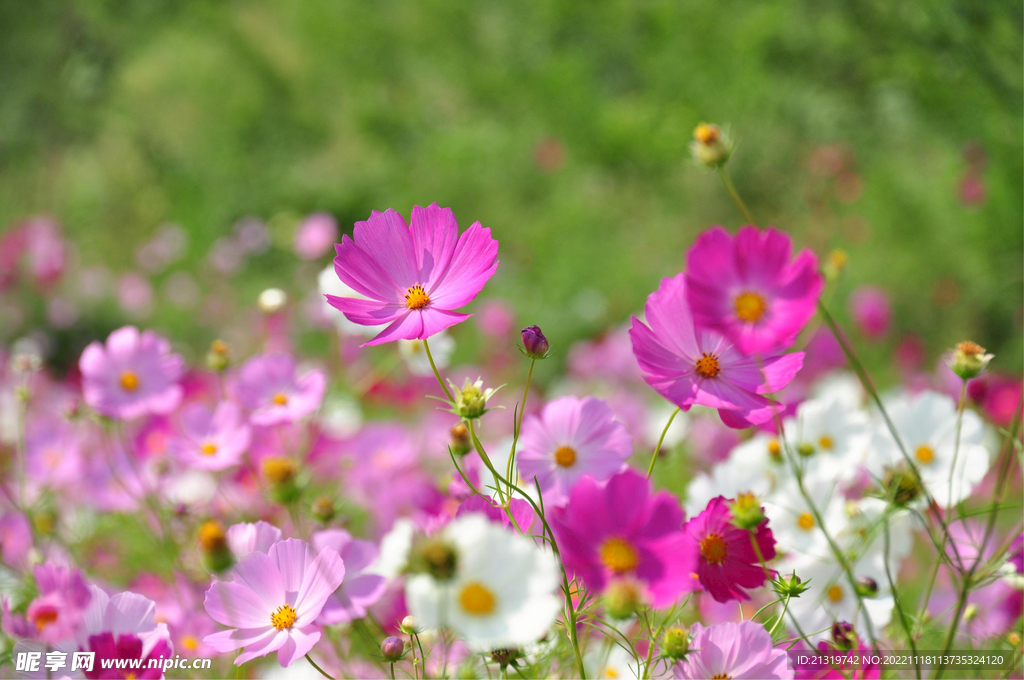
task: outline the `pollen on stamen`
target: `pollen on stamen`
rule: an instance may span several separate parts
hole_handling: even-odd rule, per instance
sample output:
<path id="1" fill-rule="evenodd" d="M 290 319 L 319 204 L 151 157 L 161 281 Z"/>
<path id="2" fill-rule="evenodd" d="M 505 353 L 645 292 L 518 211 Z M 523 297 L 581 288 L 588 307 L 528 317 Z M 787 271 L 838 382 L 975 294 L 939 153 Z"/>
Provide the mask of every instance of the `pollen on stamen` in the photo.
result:
<path id="1" fill-rule="evenodd" d="M 734 310 L 737 317 L 742 321 L 749 323 L 756 323 L 765 315 L 768 306 L 767 301 L 761 294 L 747 291 L 737 295 L 734 301 Z"/>
<path id="2" fill-rule="evenodd" d="M 695 371 L 701 378 L 710 379 L 716 377 L 721 371 L 717 356 L 704 352 L 700 358 L 695 362 Z"/>
<path id="3" fill-rule="evenodd" d="M 409 288 L 405 295 L 406 304 L 408 309 L 412 310 L 416 310 L 424 308 L 430 303 L 430 299 L 423 286 L 418 284 Z"/>
<path id="4" fill-rule="evenodd" d="M 283 630 L 291 628 L 294 624 L 297 618 L 297 611 L 290 605 L 284 604 L 271 614 L 271 625 L 278 630 Z"/>

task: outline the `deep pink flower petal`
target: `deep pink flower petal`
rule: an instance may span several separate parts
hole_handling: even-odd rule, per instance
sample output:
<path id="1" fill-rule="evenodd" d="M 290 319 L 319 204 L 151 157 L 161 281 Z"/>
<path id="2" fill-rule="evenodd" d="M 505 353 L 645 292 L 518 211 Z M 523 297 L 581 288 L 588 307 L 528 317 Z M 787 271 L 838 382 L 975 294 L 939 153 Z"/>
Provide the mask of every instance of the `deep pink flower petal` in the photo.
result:
<path id="1" fill-rule="evenodd" d="M 483 228 L 477 221 L 460 236 L 455 252 L 447 268 L 432 284 L 432 289 L 428 290 L 432 305 L 444 309 L 457 309 L 467 304 L 474 299 L 494 273 L 498 265 L 498 242 L 492 238 L 490 228 Z"/>
<path id="2" fill-rule="evenodd" d="M 343 313 L 349 321 L 357 324 L 373 326 L 389 323 L 408 311 L 405 305 L 397 303 L 355 298 L 341 297 L 329 294 L 324 294 L 329 304 Z"/>
<path id="3" fill-rule="evenodd" d="M 353 237 L 355 244 L 364 252 L 370 254 L 401 291 L 423 281 L 418 280 L 412 237 L 405 221 L 399 213 L 390 208 L 381 213 L 373 210 L 368 221 L 355 222 Z"/>
<path id="4" fill-rule="evenodd" d="M 430 291 L 434 290 L 439 279 L 445 274 L 454 255 L 459 238 L 458 227 L 453 211 L 449 208 L 440 208 L 435 202 L 426 207 L 414 206 L 411 216 L 411 233 L 418 281 Z"/>

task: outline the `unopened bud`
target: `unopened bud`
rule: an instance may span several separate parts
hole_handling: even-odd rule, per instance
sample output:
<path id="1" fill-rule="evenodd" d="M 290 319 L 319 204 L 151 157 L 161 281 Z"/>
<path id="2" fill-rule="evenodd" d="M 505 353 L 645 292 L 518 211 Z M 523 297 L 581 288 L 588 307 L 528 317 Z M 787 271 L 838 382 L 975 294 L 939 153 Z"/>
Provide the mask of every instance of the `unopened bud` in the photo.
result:
<path id="1" fill-rule="evenodd" d="M 381 651 L 382 655 L 386 661 L 393 662 L 400 660 L 404 653 L 405 643 L 403 639 L 397 636 L 389 636 L 384 639 L 381 644 Z"/>
<path id="2" fill-rule="evenodd" d="M 798 576 L 794 572 L 787 576 L 779 575 L 773 582 L 773 588 L 780 597 L 797 598 L 809 589 L 811 582 L 805 582 Z"/>
<path id="3" fill-rule="evenodd" d="M 217 338 L 211 345 L 206 358 L 207 364 L 210 369 L 219 373 L 224 371 L 230 366 L 231 360 L 229 346 L 223 341 Z"/>
<path id="4" fill-rule="evenodd" d="M 293 502 L 298 498 L 301 492 L 296 481 L 297 473 L 296 463 L 290 458 L 284 457 L 272 456 L 264 459 L 261 463 L 261 473 L 270 490 L 272 496 L 278 503 L 287 504 Z"/>
<path id="5" fill-rule="evenodd" d="M 311 509 L 313 515 L 319 520 L 323 522 L 328 522 L 335 517 L 336 511 L 334 500 L 325 496 L 316 499 L 313 503 Z"/>
<path id="6" fill-rule="evenodd" d="M 898 467 L 889 469 L 883 480 L 884 490 L 887 498 L 891 499 L 896 506 L 906 506 L 918 498 L 923 491 L 916 475 L 904 465 L 899 465 Z"/>
<path id="7" fill-rule="evenodd" d="M 488 388 L 484 390 L 482 378 L 472 382 L 467 378 L 461 389 L 452 385 L 455 403 L 455 411 L 459 416 L 469 419 L 480 418 L 487 410 L 486 403 L 497 390 Z"/>
<path id="8" fill-rule="evenodd" d="M 720 168 L 729 160 L 733 146 L 728 136 L 717 124 L 701 123 L 694 130 L 693 136 L 694 140 L 690 146 L 691 153 L 694 159 L 700 164 L 710 168 Z"/>
<path id="9" fill-rule="evenodd" d="M 450 445 L 454 454 L 458 456 L 463 456 L 472 450 L 472 443 L 468 429 L 464 424 L 459 423 L 450 430 Z"/>
<path id="10" fill-rule="evenodd" d="M 664 633 L 662 647 L 666 656 L 675 659 L 684 658 L 689 650 L 689 633 L 685 628 L 674 626 L 667 629 Z"/>
<path id="11" fill-rule="evenodd" d="M 828 280 L 835 280 L 845 268 L 848 260 L 848 254 L 843 249 L 835 249 L 829 253 L 823 267 L 823 272 Z"/>
<path id="12" fill-rule="evenodd" d="M 643 604 L 643 599 L 640 587 L 634 581 L 626 579 L 620 579 L 609 584 L 605 591 L 603 598 L 604 607 L 609 616 L 614 619 L 626 619 L 632 616 Z"/>
<path id="13" fill-rule="evenodd" d="M 952 371 L 964 380 L 968 380 L 976 377 L 982 373 L 987 367 L 994 355 L 986 353 L 984 348 L 976 343 L 969 341 L 965 341 L 957 344 L 949 360 L 949 366 Z"/>
<path id="14" fill-rule="evenodd" d="M 815 453 L 815 449 L 813 445 L 809 443 L 804 442 L 797 445 L 797 452 L 804 457 L 809 457 Z"/>
<path id="15" fill-rule="evenodd" d="M 837 621 L 833 623 L 831 631 L 832 639 L 834 646 L 838 649 L 846 651 L 854 648 L 857 644 L 857 636 L 854 627 L 851 623 L 844 621 Z"/>
<path id="16" fill-rule="evenodd" d="M 401 620 L 399 627 L 402 633 L 409 635 L 418 634 L 420 631 L 416 621 L 411 615 L 407 615 Z"/>
<path id="17" fill-rule="evenodd" d="M 979 609 L 976 603 L 972 603 L 967 605 L 967 606 L 964 610 L 963 616 L 964 620 L 969 622 L 977 617 L 979 613 Z"/>
<path id="18" fill-rule="evenodd" d="M 202 561 L 205 568 L 212 572 L 221 572 L 231 567 L 233 563 L 233 557 L 228 544 L 225 529 L 219 521 L 212 519 L 203 522 L 199 529 L 197 542 L 200 549 Z"/>
<path id="19" fill-rule="evenodd" d="M 732 523 L 736 526 L 742 529 L 755 529 L 764 521 L 765 517 L 759 498 L 752 493 L 745 492 L 737 495 L 736 499 L 729 504 L 729 509 L 732 515 Z"/>
<path id="20" fill-rule="evenodd" d="M 542 359 L 547 356 L 549 349 L 549 341 L 543 333 L 539 326 L 534 325 L 522 329 L 521 333 L 521 337 L 526 356 L 535 359 Z"/>
<path id="21" fill-rule="evenodd" d="M 876 580 L 869 576 L 864 576 L 857 580 L 857 592 L 863 597 L 873 597 L 877 595 L 879 591 L 879 588 Z"/>

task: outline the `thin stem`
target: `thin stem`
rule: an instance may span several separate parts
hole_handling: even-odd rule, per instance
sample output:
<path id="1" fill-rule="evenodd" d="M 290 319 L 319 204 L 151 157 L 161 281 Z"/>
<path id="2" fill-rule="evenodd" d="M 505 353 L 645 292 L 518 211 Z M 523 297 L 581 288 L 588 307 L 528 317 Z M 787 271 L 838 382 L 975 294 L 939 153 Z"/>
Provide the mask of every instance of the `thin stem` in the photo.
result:
<path id="1" fill-rule="evenodd" d="M 894 600 L 895 607 L 899 615 L 900 621 L 912 650 L 914 655 L 914 662 L 917 679 L 921 677 L 920 662 L 917 656 L 917 649 L 902 603 L 902 599 L 898 593 L 894 579 L 891 571 L 890 560 L 890 525 L 888 515 L 884 519 L 884 563 L 885 571 L 890 590 Z"/>
<path id="2" fill-rule="evenodd" d="M 647 478 L 650 479 L 653 473 L 654 468 L 660 452 L 664 439 L 670 426 L 681 409 L 677 407 L 670 416 L 663 430 L 662 431 L 655 448 L 647 472 Z"/>
<path id="3" fill-rule="evenodd" d="M 505 501 L 500 482 L 501 478 L 495 469 L 479 439 L 475 432 L 474 423 L 474 419 L 467 419 L 469 434 L 476 450 L 481 459 L 487 468 L 491 471 L 494 478 L 496 490 L 501 504 L 505 506 Z"/>
<path id="4" fill-rule="evenodd" d="M 424 349 L 430 365 L 439 385 L 449 401 L 454 404 L 454 398 L 441 377 L 431 353 L 427 339 L 425 337 L 423 340 Z"/>
<path id="5" fill-rule="evenodd" d="M 326 672 L 318 665 L 315 663 L 308 653 L 305 656 L 306 660 L 323 676 L 331 680 L 334 680 L 334 678 Z"/>
<path id="6" fill-rule="evenodd" d="M 784 604 L 783 611 L 779 614 L 778 618 L 769 631 L 769 635 L 773 637 L 776 630 L 785 616 L 788 610 L 788 605 L 792 596 L 787 595 L 785 599 Z"/>
<path id="7" fill-rule="evenodd" d="M 756 225 L 756 221 L 752 214 L 743 201 L 735 187 L 725 167 L 719 168 L 719 174 L 728 193 L 737 207 L 749 224 Z"/>
<path id="8" fill-rule="evenodd" d="M 533 370 L 536 362 L 536 358 L 531 358 L 530 365 L 527 376 L 522 400 L 520 404 L 514 426 L 513 439 L 506 469 L 506 478 L 510 480 L 513 478 L 516 448 L 520 433 L 528 395 L 532 379 Z M 511 489 L 509 489 L 508 494 L 511 498 Z"/>
<path id="9" fill-rule="evenodd" d="M 395 666 L 394 662 L 392 662 L 388 665 L 390 665 L 390 676 L 392 680 L 396 680 L 395 671 Z"/>

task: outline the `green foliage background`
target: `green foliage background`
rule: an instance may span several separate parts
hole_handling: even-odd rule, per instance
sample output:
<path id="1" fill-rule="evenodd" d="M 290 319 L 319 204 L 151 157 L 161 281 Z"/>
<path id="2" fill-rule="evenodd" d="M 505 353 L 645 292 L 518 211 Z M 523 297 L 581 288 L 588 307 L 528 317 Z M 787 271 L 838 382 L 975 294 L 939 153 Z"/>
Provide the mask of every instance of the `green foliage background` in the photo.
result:
<path id="1" fill-rule="evenodd" d="M 713 223 L 736 227 L 741 221 L 715 177 L 687 161 L 692 128 L 701 119 L 728 123 L 739 144 L 730 171 L 757 217 L 791 232 L 821 253 L 841 246 L 851 258 L 834 300 L 839 308 L 854 285 L 878 284 L 893 297 L 897 329 L 922 334 L 933 353 L 968 336 L 998 352 L 1003 369 L 1021 370 L 1022 240 L 1022 15 L 1020 2 L 854 0 L 513 2 L 317 0 L 16 2 L 0 0 L 0 224 L 40 212 L 55 214 L 87 262 L 104 262 L 117 272 L 131 268 L 133 250 L 166 221 L 180 223 L 191 235 L 187 266 L 200 270 L 211 242 L 247 214 L 268 219 L 278 246 L 245 269 L 235 281 L 246 301 L 269 284 L 298 290 L 288 249 L 293 221 L 309 211 L 328 210 L 345 229 L 375 209 L 436 202 L 454 207 L 463 227 L 478 219 L 500 238 L 502 265 L 486 293 L 514 301 L 522 323 L 539 323 L 562 344 L 628 318 L 662 277 L 676 273 L 695 234 Z M 837 201 L 827 181 L 808 172 L 808 156 L 821 143 L 847 147 L 864 190 L 853 204 Z M 984 205 L 968 209 L 957 198 L 968 142 L 979 143 L 986 153 Z M 189 315 L 159 305 L 150 323 L 199 346 L 209 340 Z M 564 148 L 564 165 L 550 172 L 537 168 L 534 149 L 549 138 Z"/>

